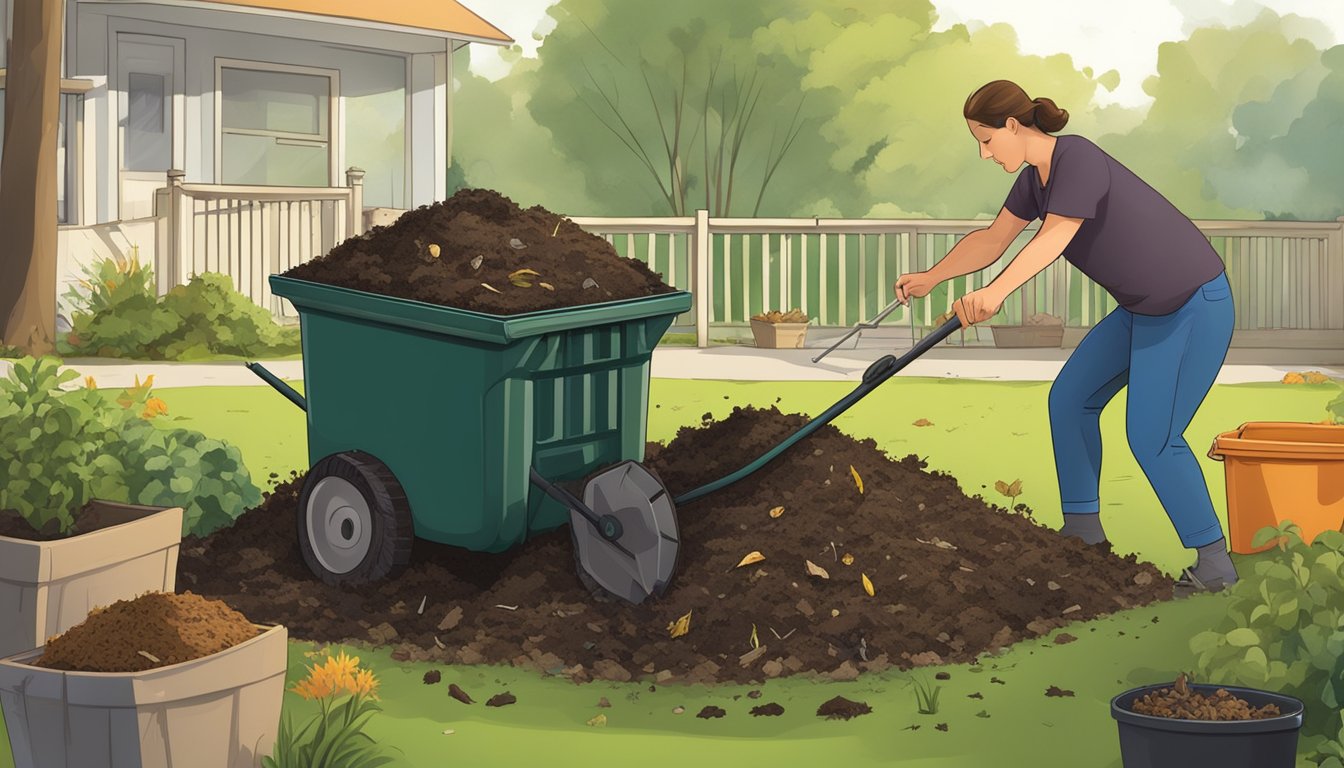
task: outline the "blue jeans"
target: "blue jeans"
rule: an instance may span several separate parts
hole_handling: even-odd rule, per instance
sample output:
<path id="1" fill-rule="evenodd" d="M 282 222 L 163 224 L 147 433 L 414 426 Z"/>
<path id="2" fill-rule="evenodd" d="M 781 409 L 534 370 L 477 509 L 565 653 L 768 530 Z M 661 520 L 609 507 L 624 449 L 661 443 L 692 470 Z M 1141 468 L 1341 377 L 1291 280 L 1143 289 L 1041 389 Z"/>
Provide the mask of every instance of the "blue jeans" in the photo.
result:
<path id="1" fill-rule="evenodd" d="M 1234 323 L 1234 310 L 1229 283 L 1224 272 L 1204 285 L 1176 312 L 1160 316 L 1137 315 L 1118 307 L 1088 332 L 1060 372 L 1049 394 L 1049 414 L 1063 513 L 1098 513 L 1102 448 L 1099 421 L 1101 411 L 1123 386 L 1128 385 L 1126 430 L 1129 446 L 1186 548 L 1193 548 L 1212 543 L 1223 537 L 1198 460 L 1183 435 L 1218 374 L 1230 344 Z"/>

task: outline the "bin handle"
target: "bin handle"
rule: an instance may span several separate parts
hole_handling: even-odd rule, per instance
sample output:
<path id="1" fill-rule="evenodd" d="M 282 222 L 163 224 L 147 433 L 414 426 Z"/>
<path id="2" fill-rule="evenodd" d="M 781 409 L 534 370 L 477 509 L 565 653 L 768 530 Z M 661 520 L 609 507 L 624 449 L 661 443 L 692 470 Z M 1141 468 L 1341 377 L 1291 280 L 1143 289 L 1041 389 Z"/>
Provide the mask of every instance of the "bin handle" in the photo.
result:
<path id="1" fill-rule="evenodd" d="M 1207 454 L 1210 459 L 1217 461 L 1222 462 L 1224 459 L 1222 454 L 1216 454 L 1215 452 L 1217 448 L 1217 438 L 1215 438 Z"/>

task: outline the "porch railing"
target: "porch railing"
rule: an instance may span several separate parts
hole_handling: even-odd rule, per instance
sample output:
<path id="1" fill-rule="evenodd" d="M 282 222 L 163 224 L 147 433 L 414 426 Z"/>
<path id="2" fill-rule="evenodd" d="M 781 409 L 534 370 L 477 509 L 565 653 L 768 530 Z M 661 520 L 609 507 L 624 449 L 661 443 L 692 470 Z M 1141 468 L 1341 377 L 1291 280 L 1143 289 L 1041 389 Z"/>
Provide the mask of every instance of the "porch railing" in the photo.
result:
<path id="1" fill-rule="evenodd" d="M 277 316 L 296 317 L 291 306 L 270 293 L 268 277 L 325 253 L 349 237 L 361 234 L 363 225 L 363 170 L 353 167 L 346 172 L 347 187 L 294 187 L 185 184 L 183 170 L 168 170 L 169 186 L 156 194 L 156 212 L 160 220 L 156 270 L 160 294 L 189 280 L 193 275 L 209 271 L 230 275 L 237 290 Z"/>
<path id="2" fill-rule="evenodd" d="M 822 327 L 845 328 L 871 317 L 893 300 L 891 285 L 899 274 L 931 268 L 967 233 L 989 226 L 988 220 L 933 220 L 788 218 L 784 219 L 712 218 L 700 210 L 695 217 L 647 218 L 573 218 L 574 222 L 611 242 L 621 255 L 645 261 L 671 284 L 694 294 L 693 308 L 676 323 L 695 330 L 698 346 L 708 346 L 711 329 L 745 329 L 752 314 L 772 309 L 802 308 Z M 1225 262 L 1236 305 L 1235 346 L 1259 347 L 1344 349 L 1344 219 L 1330 222 L 1245 221 L 1195 221 Z M 1059 316 L 1074 340 L 1116 306 L 1109 294 L 1061 258 L 1012 296 L 991 324 L 1019 324 L 1039 312 Z M 961 296 L 995 278 L 1039 227 L 1030 225 L 994 266 L 944 283 L 926 298 L 890 314 L 883 325 L 914 325 L 924 331 Z M 972 329 L 967 341 L 988 338 Z"/>

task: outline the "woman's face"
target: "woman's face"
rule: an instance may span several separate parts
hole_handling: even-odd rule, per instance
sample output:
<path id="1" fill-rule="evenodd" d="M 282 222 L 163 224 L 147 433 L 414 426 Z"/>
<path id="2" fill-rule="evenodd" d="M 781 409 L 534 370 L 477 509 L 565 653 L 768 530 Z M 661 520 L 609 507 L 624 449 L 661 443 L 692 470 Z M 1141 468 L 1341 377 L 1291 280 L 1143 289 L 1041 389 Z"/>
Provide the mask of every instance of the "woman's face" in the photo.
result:
<path id="1" fill-rule="evenodd" d="M 1002 166 L 1007 173 L 1016 173 L 1025 161 L 1025 143 L 1019 131 L 1020 125 L 1015 118 L 1009 117 L 1004 128 L 996 128 L 971 120 L 967 120 L 968 128 L 979 145 L 980 157 L 984 159 L 990 159 Z"/>

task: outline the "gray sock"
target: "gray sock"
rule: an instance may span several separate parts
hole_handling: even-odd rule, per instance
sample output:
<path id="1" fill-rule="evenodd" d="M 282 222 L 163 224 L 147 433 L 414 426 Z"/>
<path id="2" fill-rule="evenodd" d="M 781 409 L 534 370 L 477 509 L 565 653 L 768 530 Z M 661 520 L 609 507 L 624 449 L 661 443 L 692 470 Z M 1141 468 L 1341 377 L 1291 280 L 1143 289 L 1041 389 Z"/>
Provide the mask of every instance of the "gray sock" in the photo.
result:
<path id="1" fill-rule="evenodd" d="M 1206 584 L 1212 580 L 1221 579 L 1225 586 L 1230 586 L 1238 581 L 1238 577 L 1226 547 L 1225 538 L 1221 538 L 1214 542 L 1197 548 L 1197 562 L 1193 569 L 1195 576 Z"/>
<path id="2" fill-rule="evenodd" d="M 1075 537 L 1090 545 L 1107 541 L 1106 536 L 1101 524 L 1099 513 L 1064 513 L 1064 527 L 1060 530 L 1061 535 Z"/>

